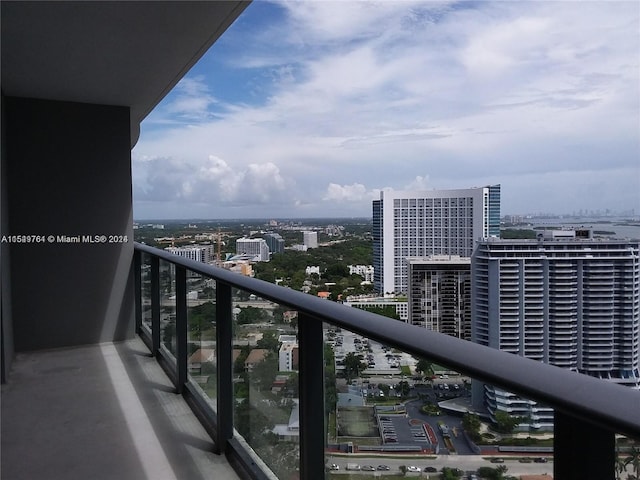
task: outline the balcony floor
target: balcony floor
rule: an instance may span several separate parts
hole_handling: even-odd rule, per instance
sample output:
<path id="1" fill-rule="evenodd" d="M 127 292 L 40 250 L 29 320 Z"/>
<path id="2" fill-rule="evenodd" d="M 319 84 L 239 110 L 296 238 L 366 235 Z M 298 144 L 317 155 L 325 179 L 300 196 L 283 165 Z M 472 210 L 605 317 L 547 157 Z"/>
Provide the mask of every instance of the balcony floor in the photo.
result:
<path id="1" fill-rule="evenodd" d="M 53 479 L 156 480 L 200 480 L 211 479 L 222 480 L 239 478 L 224 456 L 213 454 L 214 445 L 181 396 L 175 393 L 171 383 L 141 340 L 137 338 L 127 342 L 18 354 L 13 363 L 9 381 L 1 389 L 1 464 L 0 477 L 13 480 Z"/>

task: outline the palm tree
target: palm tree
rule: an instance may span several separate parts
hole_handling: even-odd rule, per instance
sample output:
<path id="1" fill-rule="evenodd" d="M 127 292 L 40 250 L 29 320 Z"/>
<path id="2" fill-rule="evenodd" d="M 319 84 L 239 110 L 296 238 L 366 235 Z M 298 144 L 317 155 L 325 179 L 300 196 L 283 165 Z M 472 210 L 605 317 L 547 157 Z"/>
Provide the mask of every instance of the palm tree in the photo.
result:
<path id="1" fill-rule="evenodd" d="M 625 472 L 626 468 L 626 464 L 625 459 L 621 457 L 619 452 L 617 452 L 616 455 L 616 461 L 615 468 L 616 476 L 616 480 L 623 480 L 622 475 Z"/>
<path id="2" fill-rule="evenodd" d="M 625 468 L 630 464 L 633 468 L 633 474 L 628 477 L 631 480 L 640 480 L 640 448 L 634 446 L 631 448 L 630 455 L 625 459 L 624 464 Z"/>

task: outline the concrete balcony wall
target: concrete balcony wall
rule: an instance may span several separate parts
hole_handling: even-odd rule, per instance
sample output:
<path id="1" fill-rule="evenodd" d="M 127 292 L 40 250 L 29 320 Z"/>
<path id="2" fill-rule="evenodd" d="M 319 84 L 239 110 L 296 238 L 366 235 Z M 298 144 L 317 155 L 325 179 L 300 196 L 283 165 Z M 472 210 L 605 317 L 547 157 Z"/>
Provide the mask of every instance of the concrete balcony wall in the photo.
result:
<path id="1" fill-rule="evenodd" d="M 10 265 L 3 264 L 3 285 L 3 297 L 8 295 L 11 307 L 10 319 L 3 317 L 3 328 L 12 327 L 15 352 L 121 340 L 132 337 L 134 332 L 134 299 L 132 265 L 133 249 L 129 108 L 9 97 L 3 98 L 3 200 L 3 235 L 43 235 L 43 241 L 33 243 L 13 243 L 9 245 Z M 62 237 L 86 236 L 107 235 L 106 243 L 65 242 Z"/>

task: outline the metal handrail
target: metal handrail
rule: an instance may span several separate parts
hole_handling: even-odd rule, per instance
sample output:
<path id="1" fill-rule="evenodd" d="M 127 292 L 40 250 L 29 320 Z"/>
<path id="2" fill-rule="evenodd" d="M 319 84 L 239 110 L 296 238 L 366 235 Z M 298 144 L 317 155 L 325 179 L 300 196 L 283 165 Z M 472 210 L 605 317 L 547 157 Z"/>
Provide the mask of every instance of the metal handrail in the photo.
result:
<path id="1" fill-rule="evenodd" d="M 444 364 L 461 373 L 545 404 L 569 416 L 609 431 L 640 439 L 640 392 L 632 389 L 515 355 L 370 313 L 269 283 L 181 257 L 140 243 L 135 243 L 136 250 L 143 252 L 230 286 L 250 292 L 260 297 L 295 309 L 306 317 L 338 326 L 383 343 L 391 345 L 410 354 Z"/>

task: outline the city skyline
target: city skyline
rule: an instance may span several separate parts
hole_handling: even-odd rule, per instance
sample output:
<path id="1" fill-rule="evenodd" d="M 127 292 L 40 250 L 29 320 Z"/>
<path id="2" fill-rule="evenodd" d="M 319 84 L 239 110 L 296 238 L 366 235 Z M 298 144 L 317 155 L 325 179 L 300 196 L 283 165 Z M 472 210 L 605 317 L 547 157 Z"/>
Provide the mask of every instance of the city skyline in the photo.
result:
<path id="1" fill-rule="evenodd" d="M 254 2 L 142 124 L 140 138 L 133 152 L 134 218 L 258 218 L 371 217 L 371 203 L 382 190 L 454 189 L 501 183 L 503 214 L 591 210 L 640 211 L 639 71 L 637 53 L 640 42 L 638 10 L 633 2 L 582 3 L 562 2 L 387 2 Z"/>

